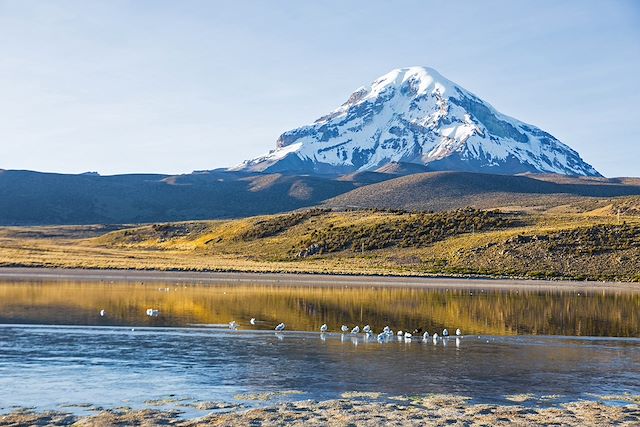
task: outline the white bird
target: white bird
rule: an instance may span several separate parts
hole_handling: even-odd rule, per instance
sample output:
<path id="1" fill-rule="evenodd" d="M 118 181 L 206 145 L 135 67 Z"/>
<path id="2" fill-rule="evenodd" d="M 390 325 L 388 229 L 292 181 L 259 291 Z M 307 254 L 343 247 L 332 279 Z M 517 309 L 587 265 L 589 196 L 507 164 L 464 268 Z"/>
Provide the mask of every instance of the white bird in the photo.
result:
<path id="1" fill-rule="evenodd" d="M 408 339 L 412 338 L 412 334 L 408 332 L 405 332 L 404 334 L 404 338 L 407 339 Z"/>
<path id="2" fill-rule="evenodd" d="M 438 339 L 439 337 L 437 333 L 435 333 L 433 334 L 433 338 L 434 344 Z"/>
<path id="3" fill-rule="evenodd" d="M 146 311 L 147 316 L 155 317 L 159 316 L 159 310 L 155 309 L 148 308 Z"/>
<path id="4" fill-rule="evenodd" d="M 236 322 L 235 321 L 231 321 L 230 323 L 229 321 L 229 329 L 234 330 L 236 330 L 238 327 Z"/>
<path id="5" fill-rule="evenodd" d="M 341 326 L 341 330 L 344 334 L 345 333 L 349 331 L 349 327 L 347 325 L 343 325 Z"/>
<path id="6" fill-rule="evenodd" d="M 423 340 L 427 340 L 429 336 L 429 334 L 426 330 L 423 334 Z"/>
<path id="7" fill-rule="evenodd" d="M 392 330 L 388 327 L 390 326 L 386 326 L 383 328 L 383 332 L 386 333 L 388 333 Z"/>
<path id="8" fill-rule="evenodd" d="M 442 333 L 442 334 L 444 337 L 448 337 L 449 335 L 449 333 L 447 329 L 445 328 Z"/>
<path id="9" fill-rule="evenodd" d="M 403 336 L 403 331 L 399 330 L 398 332 L 397 330 L 397 336 Z"/>
<path id="10" fill-rule="evenodd" d="M 252 325 L 255 325 L 256 324 L 256 320 L 255 318 L 251 318 L 249 323 Z"/>
<path id="11" fill-rule="evenodd" d="M 103 308 L 99 313 L 101 317 L 104 317 L 106 314 L 106 312 Z"/>
<path id="12" fill-rule="evenodd" d="M 328 331 L 328 327 L 327 324 L 323 324 L 320 328 L 320 332 L 322 332 L 323 333 Z"/>
<path id="13" fill-rule="evenodd" d="M 461 336 L 462 334 L 460 329 L 458 329 L 460 328 L 456 329 L 456 336 Z"/>
<path id="14" fill-rule="evenodd" d="M 371 332 L 371 327 L 369 325 L 365 325 L 367 326 L 364 326 L 363 331 L 364 333 L 368 333 Z"/>
<path id="15" fill-rule="evenodd" d="M 283 323 L 281 323 L 279 324 L 275 327 L 276 332 L 277 331 L 283 331 L 285 328 L 285 324 Z"/>
<path id="16" fill-rule="evenodd" d="M 355 326 L 351 331 L 352 334 L 356 334 L 359 333 L 360 329 L 359 326 Z"/>
<path id="17" fill-rule="evenodd" d="M 388 334 L 387 334 L 384 332 L 381 333 L 377 335 L 377 339 L 379 342 L 383 342 L 384 341 L 388 338 Z"/>

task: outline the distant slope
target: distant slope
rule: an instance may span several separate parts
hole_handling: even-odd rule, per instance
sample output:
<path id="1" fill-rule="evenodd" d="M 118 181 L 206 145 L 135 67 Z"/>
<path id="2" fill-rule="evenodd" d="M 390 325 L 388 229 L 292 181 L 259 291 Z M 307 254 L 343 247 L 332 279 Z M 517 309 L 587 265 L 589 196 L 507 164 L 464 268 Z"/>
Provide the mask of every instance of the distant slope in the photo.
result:
<path id="1" fill-rule="evenodd" d="M 586 206 L 584 210 L 606 208 L 607 198 L 640 194 L 640 180 L 632 178 L 574 178 L 556 175 L 507 176 L 467 172 L 434 172 L 405 175 L 416 170 L 397 163 L 382 171 L 365 171 L 339 177 L 305 176 L 235 172 L 217 170 L 176 176 L 149 174 L 102 176 L 91 174 L 69 175 L 20 171 L 0 171 L 0 225 L 123 224 L 233 218 L 285 212 L 312 206 L 325 206 L 339 209 L 350 208 L 416 209 L 440 211 L 470 206 L 478 208 L 555 206 L 592 200 L 598 196 L 598 206 Z M 622 207 L 623 211 L 636 208 Z"/>
<path id="2" fill-rule="evenodd" d="M 633 178 L 589 178 L 569 177 L 558 175 L 521 175 L 517 176 L 486 174 L 467 172 L 432 172 L 405 176 L 361 187 L 327 201 L 325 206 L 337 208 L 370 208 L 430 210 L 439 211 L 471 206 L 479 208 L 488 208 L 519 205 L 530 206 L 539 204 L 553 206 L 593 197 L 606 198 L 635 195 L 640 195 L 640 182 Z"/>
<path id="3" fill-rule="evenodd" d="M 239 217 L 281 212 L 314 205 L 324 200 L 356 188 L 360 183 L 353 181 L 337 181 L 319 177 L 287 176 L 276 174 L 254 175 L 216 171 L 178 176 L 143 174 L 108 176 L 51 174 L 26 171 L 0 171 L 0 225 L 85 224 L 108 223 L 138 223 Z"/>

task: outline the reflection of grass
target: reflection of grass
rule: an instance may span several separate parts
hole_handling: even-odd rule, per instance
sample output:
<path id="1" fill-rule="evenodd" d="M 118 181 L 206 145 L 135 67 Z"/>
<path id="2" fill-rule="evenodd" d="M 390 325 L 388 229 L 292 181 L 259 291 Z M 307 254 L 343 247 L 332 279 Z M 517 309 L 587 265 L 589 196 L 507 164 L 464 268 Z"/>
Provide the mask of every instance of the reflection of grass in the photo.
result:
<path id="1" fill-rule="evenodd" d="M 312 214 L 300 213 L 225 221 L 191 222 L 143 226 L 107 232 L 111 229 L 93 227 L 84 232 L 79 228 L 0 228 L 0 265 L 211 271 L 251 271 L 413 275 L 472 275 L 611 280 L 640 280 L 640 217 L 626 216 L 622 225 L 610 211 L 579 213 L 512 214 L 504 216 L 475 211 L 460 211 L 430 215 L 374 211 L 328 212 L 315 210 Z M 296 256 L 315 243 L 325 253 L 301 258 Z"/>
<path id="2" fill-rule="evenodd" d="M 507 335 L 516 333 L 623 336 L 640 336 L 640 294 L 591 294 L 579 296 L 572 292 L 528 291 L 469 292 L 462 290 L 441 291 L 421 289 L 351 287 L 347 288 L 317 287 L 255 286 L 240 285 L 224 286 L 169 286 L 168 292 L 158 290 L 167 288 L 168 284 L 138 283 L 124 284 L 72 283 L 0 283 L 0 311 L 5 322 L 16 318 L 23 322 L 102 324 L 183 325 L 190 323 L 207 324 L 224 324 L 235 319 L 244 328 L 252 328 L 247 321 L 254 316 L 258 321 L 258 328 L 272 329 L 280 321 L 286 322 L 288 329 L 317 331 L 321 324 L 326 323 L 334 333 L 341 324 L 362 326 L 368 322 L 377 332 L 388 324 L 395 329 L 410 330 L 420 327 L 432 333 L 445 328 L 461 328 L 464 334 L 484 334 Z M 150 318 L 144 314 L 148 307 L 159 308 L 161 315 L 157 318 Z M 107 316 L 100 319 L 98 311 L 105 308 Z"/>

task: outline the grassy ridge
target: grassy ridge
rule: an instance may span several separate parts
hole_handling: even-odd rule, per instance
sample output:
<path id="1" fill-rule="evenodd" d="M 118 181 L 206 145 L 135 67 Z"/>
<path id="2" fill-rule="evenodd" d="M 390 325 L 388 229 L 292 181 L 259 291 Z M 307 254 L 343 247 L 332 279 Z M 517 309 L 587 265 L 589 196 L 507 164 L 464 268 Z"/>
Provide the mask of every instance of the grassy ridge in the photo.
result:
<path id="1" fill-rule="evenodd" d="M 0 265 L 15 265 L 108 268 L 308 272 L 329 273 L 422 275 L 471 275 L 640 281 L 640 216 L 635 215 L 634 205 L 624 201 L 625 213 L 618 216 L 619 206 L 595 206 L 591 212 L 571 206 L 542 213 L 507 212 L 464 209 L 435 213 L 373 210 L 335 211 L 316 209 L 292 213 L 224 221 L 210 221 L 158 224 L 108 231 L 97 237 L 82 237 L 82 233 L 53 232 L 49 226 L 47 233 L 36 227 L 0 229 Z"/>
<path id="2" fill-rule="evenodd" d="M 393 247 L 414 248 L 424 247 L 439 241 L 456 235 L 513 227 L 523 222 L 513 215 L 503 214 L 497 211 L 482 211 L 468 208 L 441 213 L 416 213 L 412 214 L 402 211 L 396 211 L 397 217 L 389 217 L 381 221 L 351 224 L 335 227 L 331 226 L 324 229 L 313 230 L 310 237 L 302 242 L 303 247 L 297 256 L 305 256 L 349 250 L 362 252 Z"/>

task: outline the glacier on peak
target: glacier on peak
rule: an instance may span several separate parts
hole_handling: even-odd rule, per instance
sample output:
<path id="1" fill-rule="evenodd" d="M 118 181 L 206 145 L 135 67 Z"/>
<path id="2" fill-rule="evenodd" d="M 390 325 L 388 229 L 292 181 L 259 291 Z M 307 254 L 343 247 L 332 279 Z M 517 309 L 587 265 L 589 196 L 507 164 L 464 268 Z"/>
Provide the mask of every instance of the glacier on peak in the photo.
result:
<path id="1" fill-rule="evenodd" d="M 537 173 L 556 173 L 570 175 L 601 176 L 596 170 L 580 158 L 579 154 L 547 132 L 503 114 L 475 95 L 439 74 L 436 70 L 426 67 L 410 67 L 393 70 L 352 93 L 346 102 L 330 113 L 319 118 L 314 123 L 285 132 L 276 140 L 276 148 L 265 155 L 245 162 L 233 169 L 269 172 L 336 174 L 378 169 L 390 163 L 412 163 L 426 166 L 427 170 L 455 170 L 509 174 L 530 172 Z"/>

